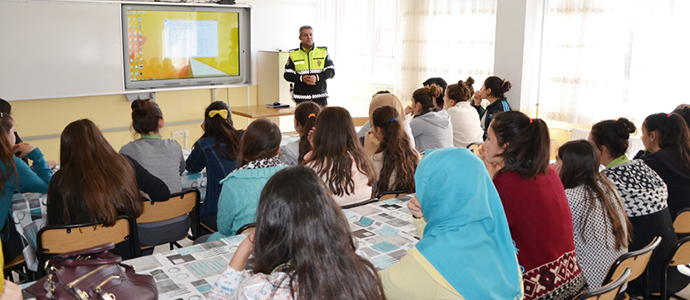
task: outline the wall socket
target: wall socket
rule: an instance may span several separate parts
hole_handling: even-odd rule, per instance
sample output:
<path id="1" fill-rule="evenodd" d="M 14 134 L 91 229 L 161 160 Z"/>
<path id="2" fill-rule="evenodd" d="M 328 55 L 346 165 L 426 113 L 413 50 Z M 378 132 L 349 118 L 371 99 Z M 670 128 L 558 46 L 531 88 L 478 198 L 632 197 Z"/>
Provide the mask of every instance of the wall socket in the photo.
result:
<path id="1" fill-rule="evenodd" d="M 172 134 L 172 138 L 177 138 L 188 137 L 189 135 L 189 130 L 182 130 L 178 131 L 173 131 Z"/>

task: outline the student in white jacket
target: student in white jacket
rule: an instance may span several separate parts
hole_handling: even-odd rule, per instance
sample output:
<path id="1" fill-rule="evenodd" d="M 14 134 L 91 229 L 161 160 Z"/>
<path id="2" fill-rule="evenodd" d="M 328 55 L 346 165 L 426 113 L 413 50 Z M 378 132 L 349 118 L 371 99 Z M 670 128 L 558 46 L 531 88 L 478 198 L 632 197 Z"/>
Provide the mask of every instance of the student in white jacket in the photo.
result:
<path id="1" fill-rule="evenodd" d="M 479 143 L 483 142 L 483 131 L 480 124 L 479 116 L 476 109 L 472 107 L 469 101 L 474 93 L 472 86 L 474 80 L 471 76 L 465 81 L 460 80 L 457 84 L 450 84 L 446 90 L 444 98 L 447 112 L 450 116 L 453 132 L 453 145 L 456 147 L 466 147 L 472 143 Z"/>

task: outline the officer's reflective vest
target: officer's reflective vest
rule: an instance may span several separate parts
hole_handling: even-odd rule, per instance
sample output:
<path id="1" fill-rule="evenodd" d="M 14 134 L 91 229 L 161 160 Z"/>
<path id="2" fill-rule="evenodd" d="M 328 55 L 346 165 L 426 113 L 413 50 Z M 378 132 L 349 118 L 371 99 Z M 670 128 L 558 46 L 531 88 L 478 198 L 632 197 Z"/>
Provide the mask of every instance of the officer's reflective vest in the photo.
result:
<path id="1" fill-rule="evenodd" d="M 302 75 L 311 74 L 318 74 L 322 72 L 325 66 L 326 59 L 328 53 L 326 48 L 323 48 L 314 46 L 312 50 L 307 53 L 300 49 L 290 51 L 290 57 L 292 61 L 295 66 L 295 70 L 298 74 Z"/>

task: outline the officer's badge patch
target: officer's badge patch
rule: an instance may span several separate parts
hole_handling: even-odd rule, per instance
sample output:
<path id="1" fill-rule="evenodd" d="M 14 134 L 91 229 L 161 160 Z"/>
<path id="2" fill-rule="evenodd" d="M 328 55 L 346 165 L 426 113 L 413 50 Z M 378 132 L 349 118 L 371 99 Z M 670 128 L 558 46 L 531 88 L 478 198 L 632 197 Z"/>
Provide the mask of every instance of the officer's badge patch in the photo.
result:
<path id="1" fill-rule="evenodd" d="M 321 61 L 319 59 L 317 62 L 318 67 L 319 66 L 321 65 Z"/>

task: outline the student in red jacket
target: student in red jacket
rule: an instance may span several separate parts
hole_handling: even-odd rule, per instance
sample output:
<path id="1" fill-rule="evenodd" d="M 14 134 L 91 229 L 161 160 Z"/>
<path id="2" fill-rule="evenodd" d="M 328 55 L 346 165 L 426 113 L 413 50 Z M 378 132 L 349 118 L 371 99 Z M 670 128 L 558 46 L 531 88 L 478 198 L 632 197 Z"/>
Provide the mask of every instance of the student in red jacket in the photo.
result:
<path id="1" fill-rule="evenodd" d="M 518 251 L 518 261 L 523 269 L 524 293 L 526 299 L 570 299 L 584 290 L 586 281 L 578 264 L 573 237 L 573 225 L 571 212 L 563 185 L 555 169 L 549 166 L 549 151 L 550 139 L 548 127 L 542 119 L 532 119 L 517 110 L 495 115 L 488 130 L 488 136 L 481 154 L 489 170 L 504 207 L 512 238 Z"/>

